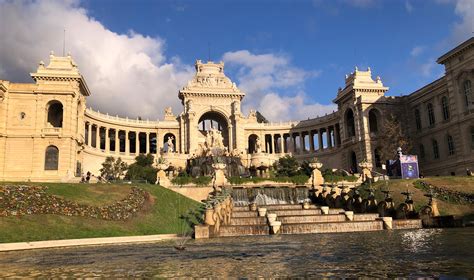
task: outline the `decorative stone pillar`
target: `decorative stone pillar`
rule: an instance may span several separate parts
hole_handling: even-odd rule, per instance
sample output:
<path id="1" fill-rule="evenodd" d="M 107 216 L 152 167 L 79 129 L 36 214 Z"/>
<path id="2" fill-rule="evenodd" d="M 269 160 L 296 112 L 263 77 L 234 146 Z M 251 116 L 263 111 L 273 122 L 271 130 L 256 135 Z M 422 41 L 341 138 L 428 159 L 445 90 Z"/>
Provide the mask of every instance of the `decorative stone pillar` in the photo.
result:
<path id="1" fill-rule="evenodd" d="M 329 125 L 326 129 L 326 131 L 327 145 L 328 149 L 332 147 L 331 138 L 330 129 Z"/>
<path id="2" fill-rule="evenodd" d="M 280 134 L 280 144 L 281 150 L 280 148 L 280 153 L 284 153 L 285 150 L 284 149 L 285 146 L 284 143 L 285 145 L 284 140 L 284 135 L 282 134 Z"/>
<path id="3" fill-rule="evenodd" d="M 109 133 L 109 129 L 107 128 L 105 128 L 105 140 L 104 138 L 105 144 L 105 151 L 107 154 L 110 150 L 110 144 Z"/>
<path id="4" fill-rule="evenodd" d="M 89 121 L 88 126 L 88 142 L 87 142 L 90 147 L 92 147 L 92 125 Z"/>
<path id="5" fill-rule="evenodd" d="M 125 132 L 125 155 L 130 155 L 130 145 L 129 136 L 129 132 L 127 129 Z"/>
<path id="6" fill-rule="evenodd" d="M 119 154 L 120 152 L 120 145 L 119 134 L 119 130 L 117 129 L 115 129 L 115 154 Z"/>
<path id="7" fill-rule="evenodd" d="M 309 135 L 310 147 L 310 152 L 314 152 L 315 151 L 314 142 L 314 136 L 312 131 L 309 131 Z"/>
<path id="8" fill-rule="evenodd" d="M 322 151 L 324 149 L 323 142 L 322 131 L 320 128 L 318 131 L 318 137 L 319 141 L 318 139 L 319 148 L 318 150 Z"/>
<path id="9" fill-rule="evenodd" d="M 100 128 L 97 124 L 96 129 L 96 148 L 99 149 L 100 149 Z"/>
<path id="10" fill-rule="evenodd" d="M 274 137 L 273 139 L 273 134 L 270 134 L 270 141 L 269 143 L 270 149 L 269 153 L 273 154 L 275 153 L 275 149 L 274 145 L 275 146 L 273 141 Z"/>
<path id="11" fill-rule="evenodd" d="M 150 153 L 150 138 L 149 140 L 150 133 L 148 132 L 146 132 L 146 154 Z"/>
<path id="12" fill-rule="evenodd" d="M 135 132 L 135 154 L 138 155 L 139 155 L 140 151 L 139 133 L 140 132 Z"/>
<path id="13" fill-rule="evenodd" d="M 234 144 L 233 137 L 233 126 L 230 124 L 229 123 L 228 130 L 228 148 L 229 152 L 233 150 L 234 148 L 233 142 Z"/>

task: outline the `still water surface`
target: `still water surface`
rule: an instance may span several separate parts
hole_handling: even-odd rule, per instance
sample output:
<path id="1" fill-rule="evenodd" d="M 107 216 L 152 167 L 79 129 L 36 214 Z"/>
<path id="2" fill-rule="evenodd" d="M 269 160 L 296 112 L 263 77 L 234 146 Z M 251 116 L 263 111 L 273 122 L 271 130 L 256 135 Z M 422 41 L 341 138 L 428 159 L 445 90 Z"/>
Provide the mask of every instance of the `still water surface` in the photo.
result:
<path id="1" fill-rule="evenodd" d="M 100 277 L 105 278 L 128 277 L 175 277 L 244 278 L 269 277 L 276 278 L 296 277 L 317 278 L 325 276 L 330 277 L 405 277 L 474 278 L 474 228 L 464 229 L 441 229 L 401 231 L 385 231 L 365 233 L 355 233 L 229 238 L 202 240 L 189 240 L 185 251 L 174 250 L 174 242 L 53 249 L 13 252 L 0 252 L 0 277 L 38 277 L 42 278 L 73 277 Z"/>

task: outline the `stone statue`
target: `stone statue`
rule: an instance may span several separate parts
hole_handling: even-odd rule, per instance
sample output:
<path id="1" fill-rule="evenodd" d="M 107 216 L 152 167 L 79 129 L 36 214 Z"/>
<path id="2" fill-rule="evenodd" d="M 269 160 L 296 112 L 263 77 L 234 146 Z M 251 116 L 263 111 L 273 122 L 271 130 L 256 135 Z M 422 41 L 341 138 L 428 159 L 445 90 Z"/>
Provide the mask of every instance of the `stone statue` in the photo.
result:
<path id="1" fill-rule="evenodd" d="M 167 148 L 166 152 L 169 153 L 173 153 L 174 151 L 174 146 L 173 142 L 174 138 L 173 136 L 169 136 L 167 140 Z"/>

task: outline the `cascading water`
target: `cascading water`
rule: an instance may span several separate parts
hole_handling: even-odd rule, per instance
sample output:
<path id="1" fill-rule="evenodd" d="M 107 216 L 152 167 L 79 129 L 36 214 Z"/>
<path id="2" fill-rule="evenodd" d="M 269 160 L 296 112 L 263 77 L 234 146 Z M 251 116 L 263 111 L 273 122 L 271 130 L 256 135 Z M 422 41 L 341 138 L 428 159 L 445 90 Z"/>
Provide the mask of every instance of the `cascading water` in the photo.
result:
<path id="1" fill-rule="evenodd" d="M 304 187 L 291 188 L 285 187 L 272 187 L 254 188 L 250 188 L 234 187 L 232 190 L 232 196 L 235 205 L 240 206 L 247 206 L 250 202 L 254 202 L 258 205 L 285 204 L 295 204 L 302 203 L 305 199 L 309 197 L 309 193 L 308 188 Z"/>

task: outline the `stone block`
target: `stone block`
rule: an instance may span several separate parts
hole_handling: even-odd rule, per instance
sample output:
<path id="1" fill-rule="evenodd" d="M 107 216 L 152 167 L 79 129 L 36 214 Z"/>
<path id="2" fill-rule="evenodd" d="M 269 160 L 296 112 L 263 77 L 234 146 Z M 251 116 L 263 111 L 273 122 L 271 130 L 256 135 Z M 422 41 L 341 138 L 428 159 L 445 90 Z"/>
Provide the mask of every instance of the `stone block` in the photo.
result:
<path id="1" fill-rule="evenodd" d="M 209 238 L 209 226 L 205 225 L 195 225 L 194 229 L 195 233 L 195 239 L 202 239 Z"/>

